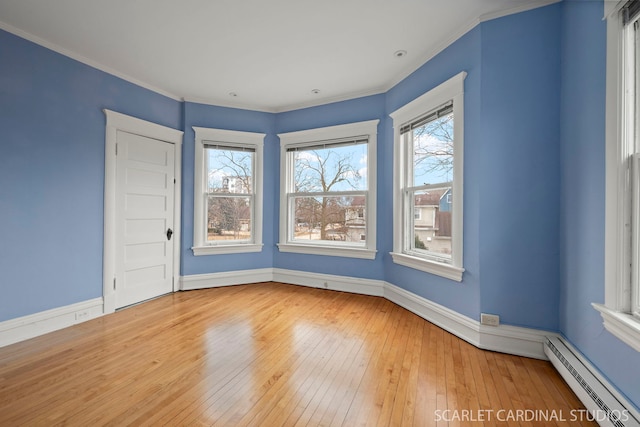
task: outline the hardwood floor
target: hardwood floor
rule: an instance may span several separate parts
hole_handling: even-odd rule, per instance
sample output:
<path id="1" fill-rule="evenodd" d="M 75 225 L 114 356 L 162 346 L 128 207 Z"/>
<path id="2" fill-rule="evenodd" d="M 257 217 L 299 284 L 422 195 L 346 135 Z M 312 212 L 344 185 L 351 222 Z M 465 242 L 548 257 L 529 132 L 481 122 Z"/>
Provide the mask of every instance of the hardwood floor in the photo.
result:
<path id="1" fill-rule="evenodd" d="M 572 421 L 583 407 L 548 362 L 481 351 L 385 299 L 276 283 L 257 284 L 175 293 L 81 324 L 0 349 L 0 426 L 61 425 L 93 426 L 115 425 L 328 426 L 453 426 L 462 425 L 555 426 L 596 425 Z"/>

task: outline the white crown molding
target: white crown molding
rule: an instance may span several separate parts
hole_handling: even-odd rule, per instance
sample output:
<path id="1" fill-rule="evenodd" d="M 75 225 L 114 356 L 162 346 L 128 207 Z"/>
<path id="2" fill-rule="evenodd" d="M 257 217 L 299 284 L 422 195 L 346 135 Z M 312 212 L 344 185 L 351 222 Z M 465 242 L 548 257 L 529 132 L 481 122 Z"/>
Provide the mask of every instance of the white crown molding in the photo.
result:
<path id="1" fill-rule="evenodd" d="M 399 73 L 385 84 L 362 91 L 352 92 L 334 96 L 318 98 L 298 103 L 288 104 L 278 107 L 271 107 L 255 103 L 243 102 L 235 97 L 233 101 L 219 98 L 181 96 L 128 75 L 108 66 L 90 59 L 4 22 L 0 21 L 0 29 L 8 32 L 99 70 L 174 100 L 230 108 L 271 113 L 278 113 L 291 111 L 329 104 L 384 93 L 388 91 L 475 27 L 482 22 L 550 5 L 558 2 L 561 0 L 533 0 L 526 2 L 522 2 L 520 6 L 480 16 L 457 28 L 447 36 L 434 48 L 417 57 Z"/>
<path id="2" fill-rule="evenodd" d="M 535 1 L 524 1 L 519 5 L 515 7 L 496 12 L 486 14 L 479 16 L 479 22 L 483 22 L 507 16 L 515 14 L 524 12 L 535 9 L 548 6 L 555 3 L 558 3 L 563 0 L 537 0 Z"/>
<path id="3" fill-rule="evenodd" d="M 254 112 L 274 113 L 278 112 L 275 108 L 271 108 L 264 105 L 239 101 L 232 101 L 225 99 L 213 97 L 199 97 L 187 96 L 182 98 L 182 101 L 190 103 L 199 104 L 210 106 L 229 108 L 233 109 L 246 110 Z"/>
<path id="4" fill-rule="evenodd" d="M 339 102 L 352 100 L 369 96 L 383 94 L 388 90 L 386 86 L 381 86 L 370 89 L 361 91 L 345 93 L 345 94 L 315 99 L 300 103 L 290 104 L 280 107 L 274 109 L 274 113 L 293 111 L 318 106 L 326 105 Z"/>
<path id="5" fill-rule="evenodd" d="M 0 21 L 0 29 L 4 30 L 17 36 L 27 40 L 72 59 L 96 69 L 117 77 L 141 87 L 149 90 L 177 101 L 182 101 L 181 97 L 158 87 L 130 76 L 115 69 L 76 53 L 32 34 L 19 29 L 9 24 Z"/>
<path id="6" fill-rule="evenodd" d="M 382 87 L 382 92 L 386 92 L 390 90 L 436 56 L 473 29 L 478 25 L 483 22 L 547 6 L 562 1 L 560 0 L 535 0 L 531 1 L 523 2 L 520 6 L 493 13 L 483 15 L 468 21 L 466 25 L 462 25 L 454 30 L 437 45 L 432 49 L 417 57 L 411 64 Z"/>
<path id="7" fill-rule="evenodd" d="M 231 101 L 226 99 L 202 97 L 186 97 L 182 99 L 186 102 L 245 110 L 270 113 L 279 113 L 292 111 L 319 106 L 326 105 L 338 102 L 351 100 L 369 96 L 383 94 L 388 90 L 385 85 L 372 89 L 355 92 L 350 92 L 345 94 L 327 97 L 314 97 L 314 99 L 299 103 L 289 104 L 279 107 L 268 107 L 261 104 L 247 103 L 240 101 Z"/>
<path id="8" fill-rule="evenodd" d="M 397 75 L 384 86 L 384 92 L 388 91 L 404 80 L 421 67 L 447 48 L 478 25 L 480 22 L 478 18 L 475 18 L 464 25 L 458 28 L 435 47 L 432 49 L 419 56 L 402 72 Z"/>
<path id="9" fill-rule="evenodd" d="M 0 347 L 26 340 L 41 335 L 61 329 L 101 316 L 103 313 L 103 302 L 102 298 L 97 298 L 85 301 L 5 321 L 0 323 Z"/>

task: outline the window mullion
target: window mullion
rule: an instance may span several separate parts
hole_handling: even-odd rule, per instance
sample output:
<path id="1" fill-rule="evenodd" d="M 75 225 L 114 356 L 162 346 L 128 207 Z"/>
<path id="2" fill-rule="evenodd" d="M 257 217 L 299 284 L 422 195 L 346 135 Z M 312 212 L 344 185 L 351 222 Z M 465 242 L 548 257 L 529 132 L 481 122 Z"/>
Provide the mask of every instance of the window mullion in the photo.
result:
<path id="1" fill-rule="evenodd" d="M 404 154 L 404 170 L 403 185 L 404 189 L 403 204 L 403 251 L 410 251 L 412 247 L 410 240 L 413 235 L 414 220 L 413 205 L 412 194 L 409 188 L 413 186 L 414 156 L 414 138 L 413 131 L 404 134 L 405 136 L 404 146 L 405 150 Z"/>
<path id="2" fill-rule="evenodd" d="M 639 202 L 639 195 L 638 180 L 640 176 L 638 169 L 638 153 L 630 157 L 631 169 L 630 179 L 631 183 L 631 206 L 630 210 L 631 218 L 631 240 L 630 244 L 631 256 L 631 274 L 630 299 L 632 303 L 629 309 L 631 312 L 638 311 L 635 302 L 637 296 L 639 273 L 638 259 L 639 255 L 639 228 L 640 223 L 639 219 L 640 213 L 638 210 Z"/>
<path id="3" fill-rule="evenodd" d="M 203 196 L 202 211 L 202 215 L 204 226 L 201 234 L 202 242 L 202 246 L 208 242 L 208 237 L 209 219 L 208 215 L 209 201 L 209 193 L 204 191 Z"/>
<path id="4" fill-rule="evenodd" d="M 406 241 L 405 246 L 406 250 L 411 251 L 415 250 L 415 194 L 412 189 L 408 189 L 405 193 L 406 201 L 406 212 L 407 210 L 406 218 L 407 222 L 406 237 Z"/>
<path id="5" fill-rule="evenodd" d="M 358 190 L 356 191 L 338 191 L 330 192 L 332 191 L 326 192 L 294 192 L 288 193 L 293 197 L 340 197 L 359 196 L 363 196 L 368 192 L 365 190 Z"/>
<path id="6" fill-rule="evenodd" d="M 640 97 L 637 92 L 640 87 L 640 55 L 638 51 L 640 47 L 640 33 L 638 19 L 629 26 L 633 36 L 628 38 L 632 45 L 628 50 L 630 57 L 629 62 L 632 66 L 628 78 L 630 86 L 629 94 L 634 100 L 626 105 L 633 106 L 627 117 L 630 122 L 628 144 L 627 150 L 634 154 L 628 158 L 631 167 L 629 187 L 631 194 L 630 200 L 631 206 L 630 212 L 631 218 L 631 282 L 629 288 L 629 310 L 635 316 L 640 318 L 640 196 L 640 156 L 639 152 L 640 122 L 638 115 L 640 111 Z"/>
<path id="7" fill-rule="evenodd" d="M 251 209 L 250 210 L 250 232 L 249 239 L 251 243 L 255 242 L 255 235 L 256 213 L 256 206 L 254 193 L 252 190 L 252 193 L 248 196 Z"/>
<path id="8" fill-rule="evenodd" d="M 242 198 L 253 197 L 255 193 L 239 193 L 219 192 L 208 192 L 204 195 L 209 196 L 223 198 Z"/>

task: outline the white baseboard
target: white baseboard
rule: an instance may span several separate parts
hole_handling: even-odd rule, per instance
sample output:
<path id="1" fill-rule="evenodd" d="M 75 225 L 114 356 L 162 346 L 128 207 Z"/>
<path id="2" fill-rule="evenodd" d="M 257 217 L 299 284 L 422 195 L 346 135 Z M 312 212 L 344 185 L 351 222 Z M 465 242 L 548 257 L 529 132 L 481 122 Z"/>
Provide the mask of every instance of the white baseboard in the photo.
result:
<path id="1" fill-rule="evenodd" d="M 366 295 L 383 296 L 384 283 L 383 281 L 342 276 L 273 268 L 266 268 L 262 269 L 248 270 L 214 273 L 184 276 L 180 278 L 180 290 L 190 290 L 247 284 L 272 281 L 311 287 L 328 289 Z"/>
<path id="2" fill-rule="evenodd" d="M 544 348 L 546 337 L 558 335 L 554 333 L 534 329 L 505 325 L 501 325 L 496 327 L 481 325 L 480 322 L 389 283 L 385 283 L 384 297 L 477 347 L 482 349 L 538 359 L 547 360 Z"/>
<path id="3" fill-rule="evenodd" d="M 180 290 L 192 290 L 228 286 L 264 282 L 273 281 L 273 268 L 262 268 L 264 269 L 244 270 L 215 273 L 181 276 L 180 281 Z"/>
<path id="4" fill-rule="evenodd" d="M 307 272 L 274 268 L 273 271 L 273 281 L 299 285 L 303 286 L 327 289 L 365 295 L 380 296 L 384 296 L 384 282 L 379 280 L 367 279 L 325 274 Z"/>
<path id="5" fill-rule="evenodd" d="M 96 298 L 94 299 L 85 301 L 9 320 L 0 323 L 0 347 L 8 345 L 54 331 L 101 316 L 103 313 L 103 298 Z"/>
<path id="6" fill-rule="evenodd" d="M 276 268 L 262 268 L 264 269 L 245 270 L 184 276 L 180 278 L 180 290 L 191 290 L 274 281 L 298 285 L 367 295 L 384 297 L 479 348 L 539 359 L 547 359 L 544 350 L 544 344 L 547 336 L 558 336 L 553 333 L 532 329 L 503 325 L 495 327 L 481 325 L 478 321 L 384 281 Z M 103 303 L 102 298 L 87 301 L 7 321 L 0 323 L 0 347 L 40 335 L 97 317 L 103 314 Z"/>
<path id="7" fill-rule="evenodd" d="M 544 350 L 544 346 L 547 338 L 552 337 L 558 337 L 557 333 L 553 332 L 528 328 L 506 325 L 502 325 L 495 327 L 482 325 L 478 322 L 480 333 L 480 341 L 479 348 L 489 350 L 521 356 L 544 360 L 548 360 Z"/>
<path id="8" fill-rule="evenodd" d="M 186 276 L 180 277 L 180 290 L 190 290 L 273 281 L 353 293 L 383 297 L 406 309 L 479 348 L 539 359 L 547 359 L 544 350 L 544 345 L 547 336 L 557 336 L 557 334 L 539 330 L 502 325 L 495 327 L 482 325 L 477 321 L 384 281 L 276 268 L 255 269 Z M 0 347 L 70 326 L 103 315 L 102 297 L 91 300 L 10 320 L 0 323 Z"/>
<path id="9" fill-rule="evenodd" d="M 546 360 L 544 345 L 547 337 L 558 335 L 551 332 L 505 325 L 495 327 L 482 325 L 477 321 L 431 301 L 384 281 L 276 268 L 261 269 L 185 276 L 181 278 L 181 289 L 185 290 L 273 281 L 311 287 L 375 296 L 381 296 L 403 307 L 434 324 L 479 348 L 527 357 Z"/>
<path id="10" fill-rule="evenodd" d="M 385 282 L 384 297 L 389 300 L 421 317 L 477 347 L 480 346 L 479 322 L 458 313 L 452 310 L 396 286 L 390 283 Z"/>

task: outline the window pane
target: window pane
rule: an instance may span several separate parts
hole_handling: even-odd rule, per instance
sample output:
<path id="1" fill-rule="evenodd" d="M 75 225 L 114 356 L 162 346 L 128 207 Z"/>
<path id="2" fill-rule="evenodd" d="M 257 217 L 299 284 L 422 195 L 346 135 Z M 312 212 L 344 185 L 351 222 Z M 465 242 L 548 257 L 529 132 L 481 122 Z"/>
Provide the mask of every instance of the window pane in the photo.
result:
<path id="1" fill-rule="evenodd" d="M 414 181 L 408 183 L 410 186 L 418 186 L 427 184 L 448 183 L 453 182 L 453 146 L 454 142 L 453 135 L 453 114 L 451 113 L 430 122 L 413 130 L 413 177 L 408 177 Z"/>
<path id="2" fill-rule="evenodd" d="M 244 151 L 229 149 L 205 148 L 205 157 L 207 164 L 207 192 L 252 193 L 252 179 L 253 159 L 256 152 L 250 151 Z"/>
<path id="3" fill-rule="evenodd" d="M 451 201 L 452 187 L 442 187 L 442 188 L 417 191 L 411 194 L 413 206 L 414 216 L 412 231 L 413 234 L 410 239 L 411 250 L 421 253 L 425 253 L 434 254 L 445 259 L 451 259 L 452 243 L 451 239 L 452 235 L 452 205 Z"/>
<path id="4" fill-rule="evenodd" d="M 330 146 L 323 148 L 308 150 L 303 149 L 290 152 L 294 163 L 294 192 L 318 192 L 367 190 L 367 144 L 361 144 Z"/>
<path id="5" fill-rule="evenodd" d="M 338 196 L 334 197 L 297 197 L 293 199 L 294 220 L 293 241 L 338 241 L 362 244 L 366 243 L 365 229 L 366 225 L 365 196 Z"/>
<path id="6" fill-rule="evenodd" d="M 207 242 L 235 240 L 247 240 L 251 239 L 252 217 L 252 198 L 248 197 L 229 197 L 208 195 L 207 224 Z"/>

